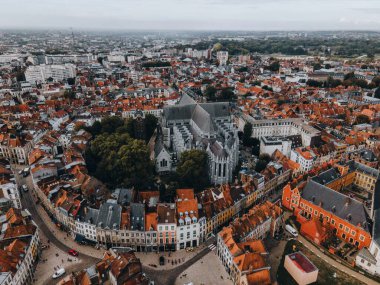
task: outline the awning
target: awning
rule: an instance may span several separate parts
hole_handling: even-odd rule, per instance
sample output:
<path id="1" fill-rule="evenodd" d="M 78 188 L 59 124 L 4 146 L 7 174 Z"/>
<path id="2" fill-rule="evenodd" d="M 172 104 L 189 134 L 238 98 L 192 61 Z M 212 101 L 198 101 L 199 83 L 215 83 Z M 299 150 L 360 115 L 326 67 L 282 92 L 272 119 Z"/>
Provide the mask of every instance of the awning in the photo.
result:
<path id="1" fill-rule="evenodd" d="M 78 243 L 83 241 L 84 239 L 85 241 L 85 237 L 83 235 L 77 234 L 76 233 L 75 241 L 78 242 Z"/>

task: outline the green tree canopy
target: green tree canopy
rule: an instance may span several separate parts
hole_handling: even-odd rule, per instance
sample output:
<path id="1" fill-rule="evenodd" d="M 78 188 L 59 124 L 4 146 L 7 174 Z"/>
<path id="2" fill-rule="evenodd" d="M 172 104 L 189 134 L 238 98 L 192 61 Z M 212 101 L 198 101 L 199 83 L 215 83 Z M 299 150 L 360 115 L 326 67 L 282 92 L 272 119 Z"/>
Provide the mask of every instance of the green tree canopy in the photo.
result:
<path id="1" fill-rule="evenodd" d="M 370 123 L 370 118 L 368 116 L 361 114 L 357 116 L 356 121 L 355 123 L 358 124 L 365 124 Z"/>
<path id="2" fill-rule="evenodd" d="M 139 189 L 150 186 L 153 180 L 153 165 L 149 156 L 149 150 L 144 141 L 133 139 L 126 133 L 104 133 L 99 135 L 90 143 L 90 147 L 86 151 L 86 160 L 90 173 L 105 183 L 113 187 L 122 186 L 128 187 L 133 186 Z"/>
<path id="3" fill-rule="evenodd" d="M 214 101 L 216 97 L 216 93 L 217 91 L 215 87 L 211 85 L 208 85 L 206 88 L 205 92 L 204 94 L 208 101 Z"/>
<path id="4" fill-rule="evenodd" d="M 378 87 L 375 92 L 374 97 L 378 99 L 380 99 L 380 87 Z"/>
<path id="5" fill-rule="evenodd" d="M 152 136 L 157 127 L 158 120 L 154 115 L 150 114 L 146 114 L 145 117 L 145 124 L 146 138 L 148 142 L 149 140 Z"/>
<path id="6" fill-rule="evenodd" d="M 255 170 L 258 172 L 260 172 L 264 170 L 269 162 L 271 161 L 270 155 L 266 153 L 262 153 L 264 154 L 260 154 L 259 159 L 256 164 Z"/>
<path id="7" fill-rule="evenodd" d="M 236 96 L 235 95 L 232 88 L 230 87 L 226 87 L 228 88 L 223 88 L 221 91 L 220 96 L 220 100 L 223 101 L 230 101 L 234 99 L 235 99 Z"/>
<path id="8" fill-rule="evenodd" d="M 272 62 L 269 66 L 268 69 L 275 72 L 278 72 L 280 68 L 280 63 L 277 61 Z"/>
<path id="9" fill-rule="evenodd" d="M 182 152 L 179 162 L 177 166 L 177 173 L 182 187 L 189 187 L 194 188 L 199 191 L 204 189 L 205 187 L 209 185 L 208 162 L 208 156 L 206 152 L 201 150 L 190 150 Z"/>
<path id="10" fill-rule="evenodd" d="M 244 127 L 243 132 L 243 145 L 246 146 L 250 146 L 252 133 L 252 124 L 249 122 L 247 122 Z"/>

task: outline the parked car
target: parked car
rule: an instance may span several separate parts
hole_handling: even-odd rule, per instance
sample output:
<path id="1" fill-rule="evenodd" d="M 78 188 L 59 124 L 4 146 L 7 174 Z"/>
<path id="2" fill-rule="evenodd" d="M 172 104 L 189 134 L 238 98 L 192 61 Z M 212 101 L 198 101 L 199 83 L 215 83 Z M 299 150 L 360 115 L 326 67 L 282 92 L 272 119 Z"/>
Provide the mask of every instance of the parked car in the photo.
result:
<path id="1" fill-rule="evenodd" d="M 298 237 L 298 233 L 296 229 L 295 229 L 290 225 L 286 225 L 285 230 L 286 228 L 286 232 L 287 230 L 292 236 L 297 237 Z"/>
<path id="2" fill-rule="evenodd" d="M 68 254 L 74 256 L 78 256 L 79 255 L 78 251 L 74 250 L 75 249 L 70 249 L 68 252 Z"/>
<path id="3" fill-rule="evenodd" d="M 65 269 L 63 268 L 58 269 L 53 275 L 52 278 L 55 279 L 60 277 L 65 274 Z"/>
<path id="4" fill-rule="evenodd" d="M 28 192 L 28 188 L 24 183 L 22 186 L 22 190 L 25 192 Z"/>
<path id="5" fill-rule="evenodd" d="M 30 168 L 28 167 L 26 168 L 24 168 L 23 171 L 23 177 L 27 177 L 30 173 Z"/>

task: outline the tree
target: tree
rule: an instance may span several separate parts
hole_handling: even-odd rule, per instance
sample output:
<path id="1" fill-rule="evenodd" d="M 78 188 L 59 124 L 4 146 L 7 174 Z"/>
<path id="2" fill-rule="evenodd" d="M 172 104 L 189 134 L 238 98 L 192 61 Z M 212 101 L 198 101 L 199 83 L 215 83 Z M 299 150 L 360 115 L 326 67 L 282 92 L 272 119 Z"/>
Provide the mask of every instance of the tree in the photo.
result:
<path id="1" fill-rule="evenodd" d="M 258 172 L 259 172 L 263 171 L 271 160 L 270 155 L 266 153 L 264 153 L 259 155 L 259 159 L 257 163 L 256 164 L 255 170 Z"/>
<path id="2" fill-rule="evenodd" d="M 235 95 L 232 88 L 228 87 L 227 88 L 223 88 L 220 94 L 220 99 L 224 101 L 225 100 L 230 101 L 234 99 L 235 99 L 236 96 Z"/>
<path id="3" fill-rule="evenodd" d="M 253 155 L 258 156 L 260 152 L 260 143 L 259 139 L 255 138 L 251 138 L 252 152 Z"/>
<path id="4" fill-rule="evenodd" d="M 199 191 L 204 189 L 205 187 L 209 185 L 208 162 L 208 156 L 205 151 L 193 149 L 194 150 L 190 150 L 182 152 L 179 162 L 177 166 L 177 173 L 182 187 L 190 187 L 194 188 Z"/>
<path id="5" fill-rule="evenodd" d="M 124 120 L 121 118 L 117 116 L 107 116 L 109 117 L 105 117 L 101 122 L 101 127 L 102 125 L 101 132 L 102 133 L 112 133 L 116 131 L 117 129 L 118 128 L 123 126 L 124 124 Z"/>
<path id="6" fill-rule="evenodd" d="M 380 76 L 377 76 L 372 79 L 372 83 L 374 83 L 376 87 L 379 87 L 380 85 Z"/>
<path id="7" fill-rule="evenodd" d="M 269 70 L 276 72 L 278 72 L 280 68 L 280 63 L 277 61 L 275 61 L 271 63 L 268 68 L 269 68 Z"/>
<path id="8" fill-rule="evenodd" d="M 75 83 L 75 78 L 69 78 L 68 77 L 67 82 L 69 85 L 74 85 Z"/>
<path id="9" fill-rule="evenodd" d="M 355 124 L 366 124 L 370 123 L 370 118 L 368 116 L 361 114 L 357 116 Z"/>
<path id="10" fill-rule="evenodd" d="M 153 181 L 153 165 L 150 159 L 149 150 L 144 141 L 133 139 L 127 134 L 113 133 L 104 133 L 99 135 L 90 143 L 90 147 L 86 151 L 85 158 L 91 174 L 105 183 L 113 187 L 123 186 L 128 187 L 135 186 L 138 190 L 149 186 Z"/>
<path id="11" fill-rule="evenodd" d="M 308 79 L 306 83 L 308 86 L 315 87 L 321 87 L 323 86 L 323 82 L 311 79 L 310 79 L 309 80 Z"/>
<path id="12" fill-rule="evenodd" d="M 146 114 L 144 121 L 145 126 L 145 130 L 146 134 L 145 136 L 147 141 L 149 141 L 157 127 L 158 120 L 154 115 L 150 114 Z"/>
<path id="13" fill-rule="evenodd" d="M 375 98 L 380 99 L 380 87 L 378 87 L 375 92 L 374 97 Z"/>
<path id="14" fill-rule="evenodd" d="M 216 97 L 216 93 L 217 91 L 215 87 L 211 85 L 208 85 L 205 91 L 205 94 L 204 94 L 208 101 L 214 101 Z"/>
<path id="15" fill-rule="evenodd" d="M 151 162 L 149 149 L 143 141 L 134 139 L 129 140 L 127 145 L 121 146 L 117 153 L 117 157 L 118 157 L 120 161 L 120 165 L 123 170 L 124 175 L 123 184 L 127 186 L 144 187 L 148 187 L 153 180 L 153 165 Z"/>
<path id="16" fill-rule="evenodd" d="M 249 122 L 247 122 L 244 127 L 243 132 L 243 145 L 246 146 L 250 146 L 252 133 L 252 124 Z"/>
<path id="17" fill-rule="evenodd" d="M 74 91 L 70 90 L 65 90 L 63 96 L 66 99 L 70 101 L 76 98 L 74 97 L 76 96 Z"/>

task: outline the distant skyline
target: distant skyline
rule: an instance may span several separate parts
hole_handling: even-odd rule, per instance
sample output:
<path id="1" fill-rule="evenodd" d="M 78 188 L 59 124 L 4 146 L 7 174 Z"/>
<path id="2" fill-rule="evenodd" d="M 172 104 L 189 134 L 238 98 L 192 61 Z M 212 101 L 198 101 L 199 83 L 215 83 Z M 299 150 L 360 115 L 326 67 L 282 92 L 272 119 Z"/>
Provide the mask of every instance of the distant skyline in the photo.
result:
<path id="1" fill-rule="evenodd" d="M 96 0 L 0 0 L 0 29 L 15 28 L 33 28 L 68 29 L 72 27 L 76 29 L 109 30 L 230 30 L 264 31 L 279 30 L 308 30 L 312 31 L 325 30 L 369 30 L 380 31 L 380 0 L 108 0 L 104 1 Z"/>

